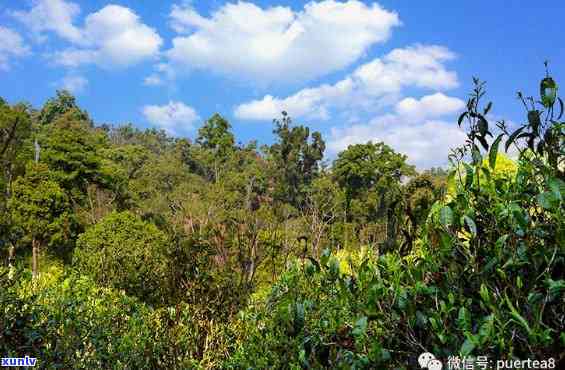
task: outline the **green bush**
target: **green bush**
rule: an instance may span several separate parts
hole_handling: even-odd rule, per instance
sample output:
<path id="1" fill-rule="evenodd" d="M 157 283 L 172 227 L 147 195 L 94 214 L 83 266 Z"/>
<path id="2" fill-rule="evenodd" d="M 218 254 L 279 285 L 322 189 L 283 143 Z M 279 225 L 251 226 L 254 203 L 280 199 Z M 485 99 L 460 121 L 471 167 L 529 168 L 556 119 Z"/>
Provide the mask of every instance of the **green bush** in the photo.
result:
<path id="1" fill-rule="evenodd" d="M 63 367 L 84 368 L 151 368 L 159 365 L 161 356 L 167 347 L 161 342 L 155 340 L 156 328 L 151 309 L 138 301 L 120 292 L 98 287 L 88 277 L 66 276 L 60 273 L 45 273 L 37 280 L 33 282 L 28 273 L 18 279 L 3 279 L 0 307 L 2 312 L 1 325 L 0 351 L 4 357 L 29 355 L 38 358 L 39 366 L 53 368 Z"/>
<path id="2" fill-rule="evenodd" d="M 198 310 L 186 304 L 155 309 L 115 289 L 98 287 L 89 277 L 63 273 L 60 269 L 53 268 L 33 281 L 30 273 L 20 270 L 14 274 L 5 269 L 0 269 L 0 353 L 5 357 L 20 357 L 26 355 L 38 358 L 38 366 L 52 368 L 103 369 L 209 368 L 217 368 L 229 352 L 230 333 L 228 325 L 208 319 L 200 314 Z"/>
<path id="3" fill-rule="evenodd" d="M 73 258 L 73 264 L 78 271 L 90 275 L 97 283 L 107 286 L 125 290 L 128 294 L 134 295 L 147 302 L 157 304 L 166 303 L 171 287 L 171 261 L 168 256 L 168 239 L 165 233 L 159 230 L 154 224 L 146 222 L 129 212 L 113 212 L 89 229 L 78 238 Z"/>

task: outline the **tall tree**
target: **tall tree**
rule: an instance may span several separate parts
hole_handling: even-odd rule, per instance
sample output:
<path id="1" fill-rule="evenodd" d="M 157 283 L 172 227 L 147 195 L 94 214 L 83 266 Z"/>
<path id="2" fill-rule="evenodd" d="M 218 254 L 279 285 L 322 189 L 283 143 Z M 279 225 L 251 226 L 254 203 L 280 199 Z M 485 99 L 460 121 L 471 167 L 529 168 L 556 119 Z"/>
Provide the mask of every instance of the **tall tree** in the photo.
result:
<path id="1" fill-rule="evenodd" d="M 220 115 L 216 113 L 210 119 L 209 118 L 199 130 L 199 135 L 196 141 L 200 146 L 200 153 L 196 148 L 195 154 L 204 164 L 207 169 L 203 172 L 207 172 L 207 177 L 211 178 L 215 181 L 218 181 L 223 165 L 227 162 L 230 157 L 236 150 L 235 143 L 235 138 L 231 131 L 231 126 L 227 120 Z"/>
<path id="2" fill-rule="evenodd" d="M 413 177 L 407 184 L 403 186 L 403 200 L 402 217 L 404 217 L 405 221 L 401 230 L 403 237 L 401 245 L 401 252 L 404 254 L 409 252 L 417 238 L 418 234 L 428 215 L 432 206 L 435 202 L 443 197 L 446 189 L 446 177 L 440 169 L 426 172 Z"/>
<path id="3" fill-rule="evenodd" d="M 367 221 L 386 218 L 386 243 L 390 248 L 396 241 L 399 217 L 398 210 L 402 200 L 401 179 L 405 176 L 413 175 L 415 172 L 414 167 L 406 163 L 407 156 L 395 152 L 392 148 L 381 142 L 377 143 L 367 142 L 369 143 L 352 145 L 339 154 L 333 165 L 333 172 L 336 179 L 345 191 L 346 203 L 346 220 L 352 220 L 352 201 L 365 213 L 373 213 L 366 216 Z"/>
<path id="4" fill-rule="evenodd" d="M 24 104 L 19 104 L 12 106 L 8 105 L 4 100 L 0 98 L 0 167 L 3 171 L 0 174 L 0 183 L 2 183 L 2 191 L 9 197 L 9 187 L 16 174 L 14 172 L 18 164 L 16 162 L 17 158 L 21 153 L 24 140 L 29 137 L 31 130 L 30 108 Z"/>
<path id="5" fill-rule="evenodd" d="M 21 229 L 21 233 L 31 239 L 32 253 L 33 275 L 38 276 L 38 254 L 42 246 L 55 247 L 61 247 L 67 245 L 74 237 L 76 224 L 69 200 L 65 192 L 52 177 L 49 170 L 45 164 L 37 163 L 28 163 L 25 176 L 18 178 L 13 185 L 13 193 L 8 203 L 9 210 L 16 229 Z"/>
<path id="6" fill-rule="evenodd" d="M 273 132 L 277 137 L 277 142 L 267 149 L 272 170 L 276 181 L 275 185 L 275 199 L 286 202 L 300 208 L 305 204 L 305 193 L 308 187 L 319 172 L 319 165 L 325 150 L 325 143 L 319 132 L 310 133 L 310 129 L 305 126 L 292 126 L 292 121 L 288 114 L 283 111 L 281 119 L 274 119 L 275 127 Z"/>
<path id="7" fill-rule="evenodd" d="M 389 178 L 394 179 L 399 183 L 402 176 L 410 175 L 414 173 L 414 168 L 406 163 L 407 156 L 395 152 L 392 148 L 381 142 L 377 143 L 368 142 L 364 144 L 351 145 L 345 150 L 339 154 L 333 165 L 333 172 L 336 179 L 345 191 L 347 206 L 348 208 L 352 199 L 359 196 L 376 187 L 379 181 Z"/>
<path id="8" fill-rule="evenodd" d="M 217 113 L 207 120 L 199 130 L 196 142 L 205 148 L 213 150 L 221 156 L 225 156 L 234 150 L 235 138 L 232 132 L 230 123 L 220 115 Z"/>
<path id="9" fill-rule="evenodd" d="M 39 142 L 41 146 L 41 152 L 40 161 L 47 164 L 56 177 L 58 182 L 71 193 L 74 199 L 81 199 L 89 183 L 105 184 L 111 181 L 102 177 L 100 169 L 101 165 L 100 149 L 108 146 L 105 133 L 90 127 L 89 122 L 78 119 L 72 111 L 63 114 L 48 126 L 42 127 L 39 137 Z"/>
<path id="10" fill-rule="evenodd" d="M 70 114 L 74 119 L 88 122 L 92 124 L 87 113 L 79 108 L 73 95 L 69 92 L 65 90 L 58 90 L 56 93 L 56 97 L 49 99 L 45 104 L 39 113 L 37 119 L 40 125 L 50 124 L 65 114 Z"/>
<path id="11" fill-rule="evenodd" d="M 12 183 L 16 178 L 24 172 L 25 162 L 23 154 L 24 142 L 29 138 L 31 131 L 31 125 L 30 108 L 25 104 L 19 104 L 11 106 L 0 97 L 0 251 L 8 249 L 8 261 L 11 263 L 14 258 L 15 247 L 18 237 L 11 233 L 12 221 L 10 217 L 10 213 L 6 211 L 7 202 L 11 194 Z"/>

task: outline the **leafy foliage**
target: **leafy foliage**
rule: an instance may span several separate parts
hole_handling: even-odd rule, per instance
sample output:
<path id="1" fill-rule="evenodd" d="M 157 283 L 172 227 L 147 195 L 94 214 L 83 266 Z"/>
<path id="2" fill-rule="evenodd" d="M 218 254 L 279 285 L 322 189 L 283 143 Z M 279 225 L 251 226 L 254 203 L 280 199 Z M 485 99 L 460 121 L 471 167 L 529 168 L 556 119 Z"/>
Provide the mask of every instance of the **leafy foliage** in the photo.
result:
<path id="1" fill-rule="evenodd" d="M 41 358 L 41 366 L 84 368 L 398 368 L 416 368 L 418 355 L 427 350 L 438 357 L 487 355 L 493 359 L 555 358 L 557 366 L 564 367 L 565 271 L 563 108 L 556 83 L 547 73 L 541 82 L 539 98 L 519 97 L 527 111 L 524 124 L 510 127 L 504 122 L 489 123 L 493 103 L 482 104 L 486 85 L 478 80 L 458 123 L 468 131 L 466 144 L 450 154 L 450 168 L 417 173 L 404 156 L 383 143 L 352 144 L 329 166 L 322 162 L 325 144 L 320 134 L 304 126 L 295 126 L 286 112 L 275 124 L 276 143 L 258 150 L 255 142 L 237 145 L 229 122 L 217 113 L 204 123 L 195 142 L 154 129 L 140 130 L 131 125 L 95 127 L 70 94 L 61 91 L 39 111 L 0 100 L 0 153 L 2 196 L 0 203 L 0 253 L 8 253 L 7 267 L 0 267 L 0 349 L 9 356 L 25 354 Z M 29 245 L 32 250 L 34 277 L 28 270 Z M 38 252 L 40 246 L 51 252 L 47 257 Z M 513 149 L 518 158 L 501 153 Z"/>
<path id="2" fill-rule="evenodd" d="M 73 258 L 73 264 L 79 272 L 92 276 L 93 280 L 102 285 L 124 290 L 128 293 L 148 302 L 155 303 L 164 303 L 170 291 L 170 262 L 167 253 L 167 236 L 154 225 L 144 221 L 129 212 L 109 214 L 79 237 Z"/>
<path id="3" fill-rule="evenodd" d="M 306 188 L 316 176 L 318 169 L 318 163 L 322 159 L 325 148 L 325 144 L 319 132 L 313 132 L 311 136 L 309 128 L 304 126 L 292 126 L 292 121 L 286 112 L 282 112 L 282 119 L 273 121 L 276 126 L 273 132 L 278 138 L 278 142 L 269 147 L 267 151 L 272 164 L 271 168 L 277 180 L 275 186 L 275 196 L 277 200 L 287 202 L 296 207 L 299 207 L 304 204 L 304 192 Z"/>

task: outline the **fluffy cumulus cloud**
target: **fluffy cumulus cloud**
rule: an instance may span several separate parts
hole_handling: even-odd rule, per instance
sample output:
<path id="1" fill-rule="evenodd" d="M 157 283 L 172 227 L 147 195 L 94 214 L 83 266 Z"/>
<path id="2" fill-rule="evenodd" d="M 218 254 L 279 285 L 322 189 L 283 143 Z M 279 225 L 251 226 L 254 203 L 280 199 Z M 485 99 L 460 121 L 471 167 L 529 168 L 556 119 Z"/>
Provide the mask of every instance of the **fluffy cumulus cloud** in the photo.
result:
<path id="1" fill-rule="evenodd" d="M 28 12 L 12 12 L 14 16 L 25 24 L 37 35 L 42 35 L 49 31 L 70 42 L 72 46 L 64 50 L 58 51 L 52 54 L 52 58 L 55 63 L 70 67 L 74 67 L 84 64 L 92 63 L 107 67 L 131 65 L 156 56 L 163 42 L 161 38 L 154 29 L 144 24 L 136 13 L 129 8 L 117 5 L 108 5 L 96 12 L 86 16 L 83 27 L 75 27 L 75 20 L 80 12 L 79 6 L 73 3 L 62 0 L 37 0 Z"/>
<path id="2" fill-rule="evenodd" d="M 357 0 L 343 2 L 325 0 L 318 2 L 308 2 L 301 11 L 294 11 L 290 8 L 281 6 L 262 8 L 252 3 L 243 1 L 225 4 L 208 17 L 201 16 L 192 6 L 174 6 L 170 15 L 172 27 L 180 34 L 172 40 L 173 46 L 167 53 L 170 65 L 209 70 L 238 79 L 257 81 L 264 84 L 315 78 L 346 67 L 365 54 L 370 46 L 387 40 L 393 27 L 400 25 L 397 14 L 384 9 L 376 3 L 369 5 Z"/>
<path id="3" fill-rule="evenodd" d="M 30 53 L 29 47 L 25 45 L 23 40 L 21 36 L 16 32 L 6 27 L 0 26 L 0 70 L 5 70 L 9 69 L 10 64 L 9 63 L 12 58 L 25 56 Z"/>
<path id="4" fill-rule="evenodd" d="M 410 162 L 421 168 L 445 164 L 450 148 L 463 144 L 466 134 L 455 124 L 454 116 L 465 107 L 461 99 L 449 96 L 442 92 L 458 86 L 457 74 L 446 67 L 446 63 L 456 56 L 444 47 L 433 45 L 415 45 L 404 48 L 395 49 L 381 58 L 377 58 L 361 66 L 338 82 L 301 90 L 287 97 L 275 97 L 271 95 L 236 106 L 234 114 L 240 119 L 269 121 L 285 109 L 291 116 L 333 122 L 337 118 L 347 117 L 346 121 L 369 122 L 364 124 L 353 124 L 331 128 L 328 140 L 328 152 L 332 156 L 345 149 L 350 145 L 370 141 L 383 141 L 398 151 L 408 155 Z M 403 97 L 407 89 L 421 89 L 432 92 L 419 98 Z"/>
<path id="5" fill-rule="evenodd" d="M 181 102 L 171 101 L 167 104 L 163 105 L 147 105 L 142 108 L 142 111 L 146 119 L 152 124 L 174 135 L 192 130 L 195 124 L 200 118 L 196 111 L 191 107 Z"/>
<path id="6" fill-rule="evenodd" d="M 45 38 L 45 32 L 49 31 L 55 33 L 59 36 L 69 41 L 76 42 L 81 42 L 82 38 L 81 31 L 73 25 L 73 20 L 80 12 L 80 8 L 77 4 L 60 0 L 34 0 L 32 9 L 28 11 L 15 11 L 11 12 L 14 17 L 26 25 L 34 34 L 37 38 L 41 40 Z"/>
<path id="7" fill-rule="evenodd" d="M 367 125 L 358 125 L 349 127 L 345 129 L 333 129 L 328 147 L 331 152 L 336 153 L 347 148 L 350 144 L 365 143 L 369 141 L 377 142 L 381 141 L 392 147 L 397 151 L 408 156 L 408 162 L 414 164 L 420 169 L 425 169 L 434 166 L 442 166 L 446 164 L 450 149 L 462 145 L 465 140 L 465 133 L 457 127 L 456 123 L 436 120 L 431 120 L 416 124 L 409 124 L 394 116 L 378 118 Z"/>
<path id="8" fill-rule="evenodd" d="M 392 104 L 398 100 L 403 88 L 414 87 L 436 90 L 446 90 L 458 86 L 456 73 L 445 68 L 445 62 L 454 58 L 454 54 L 444 47 L 433 45 L 416 45 L 406 48 L 393 50 L 382 58 L 378 58 L 359 67 L 352 73 L 333 85 L 325 84 L 317 87 L 304 89 L 290 96 L 281 98 L 267 95 L 261 99 L 243 103 L 235 108 L 235 116 L 241 119 L 269 121 L 283 110 L 289 112 L 290 116 L 325 120 L 331 117 L 330 111 L 349 109 L 371 111 Z M 414 115 L 423 105 L 427 108 L 444 104 L 453 104 L 452 100 L 442 95 L 428 97 L 423 103 L 410 100 L 403 101 L 401 108 L 406 112 L 411 111 Z"/>
<path id="9" fill-rule="evenodd" d="M 410 162 L 421 169 L 433 166 L 440 166 L 446 163 L 449 150 L 464 143 L 466 137 L 464 131 L 460 129 L 454 119 L 446 121 L 441 118 L 452 116 L 463 108 L 465 103 L 459 99 L 437 93 L 420 98 L 422 99 L 407 98 L 396 104 L 393 112 L 373 118 L 368 124 L 359 124 L 341 128 L 332 128 L 328 145 L 328 149 L 331 154 L 335 154 L 347 148 L 349 145 L 371 141 L 376 142 L 382 141 L 389 145 L 399 152 L 407 155 Z"/>
<path id="10" fill-rule="evenodd" d="M 447 96 L 439 92 L 432 95 L 425 96 L 420 99 L 416 99 L 411 97 L 406 98 L 397 103 L 395 109 L 400 116 L 415 120 L 421 120 L 432 117 L 437 117 L 449 114 L 454 114 L 461 111 L 464 108 L 465 104 L 461 99 Z"/>

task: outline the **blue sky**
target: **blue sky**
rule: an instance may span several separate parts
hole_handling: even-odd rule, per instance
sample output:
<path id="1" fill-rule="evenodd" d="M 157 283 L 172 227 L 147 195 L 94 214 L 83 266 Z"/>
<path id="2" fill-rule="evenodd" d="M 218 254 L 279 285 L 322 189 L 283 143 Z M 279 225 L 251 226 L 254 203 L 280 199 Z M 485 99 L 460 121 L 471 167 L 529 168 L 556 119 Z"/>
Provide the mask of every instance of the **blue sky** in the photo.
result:
<path id="1" fill-rule="evenodd" d="M 559 20 L 565 9 L 565 3 L 555 0 L 540 2 L 508 1 L 354 1 L 327 0 L 314 2 L 282 1 L 225 2 L 221 1 L 143 1 L 0 0 L 0 96 L 11 102 L 26 101 L 38 108 L 60 88 L 70 89 L 96 122 L 116 124 L 131 122 L 137 126 L 162 128 L 175 135 L 194 137 L 203 120 L 217 112 L 229 119 L 240 142 L 257 139 L 261 143 L 272 142 L 272 120 L 281 109 L 287 110 L 296 121 L 321 131 L 327 143 L 327 155 L 330 159 L 350 144 L 371 140 L 383 141 L 409 156 L 410 162 L 421 168 L 445 164 L 449 148 L 460 144 L 465 137 L 454 122 L 470 89 L 472 75 L 486 80 L 490 99 L 494 100 L 493 117 L 519 122 L 524 115 L 514 95 L 518 89 L 535 95 L 544 72 L 543 61 L 549 59 L 551 72 L 558 82 L 565 80 L 565 49 L 562 45 L 563 26 Z"/>

